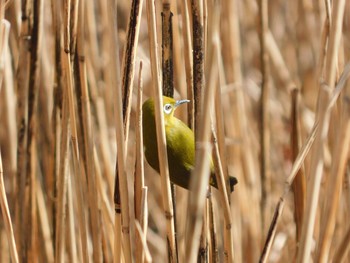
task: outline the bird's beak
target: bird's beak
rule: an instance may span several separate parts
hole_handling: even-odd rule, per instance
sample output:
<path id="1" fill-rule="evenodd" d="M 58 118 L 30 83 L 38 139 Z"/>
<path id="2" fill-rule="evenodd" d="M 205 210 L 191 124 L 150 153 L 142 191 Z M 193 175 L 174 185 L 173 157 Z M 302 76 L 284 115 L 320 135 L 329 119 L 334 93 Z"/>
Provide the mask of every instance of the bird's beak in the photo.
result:
<path id="1" fill-rule="evenodd" d="M 189 101 L 191 100 L 183 99 L 185 100 L 180 100 L 176 101 L 175 106 L 174 104 L 175 108 L 182 104 L 187 103 L 191 102 Z"/>

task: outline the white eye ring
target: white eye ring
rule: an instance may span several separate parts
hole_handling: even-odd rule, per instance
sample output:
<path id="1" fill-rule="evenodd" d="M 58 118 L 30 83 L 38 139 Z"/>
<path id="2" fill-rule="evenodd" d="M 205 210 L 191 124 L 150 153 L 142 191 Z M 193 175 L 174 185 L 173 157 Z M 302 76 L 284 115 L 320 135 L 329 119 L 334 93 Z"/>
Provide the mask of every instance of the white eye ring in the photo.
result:
<path id="1" fill-rule="evenodd" d="M 165 104 L 164 107 L 164 111 L 166 114 L 170 114 L 172 110 L 172 105 L 170 104 Z"/>

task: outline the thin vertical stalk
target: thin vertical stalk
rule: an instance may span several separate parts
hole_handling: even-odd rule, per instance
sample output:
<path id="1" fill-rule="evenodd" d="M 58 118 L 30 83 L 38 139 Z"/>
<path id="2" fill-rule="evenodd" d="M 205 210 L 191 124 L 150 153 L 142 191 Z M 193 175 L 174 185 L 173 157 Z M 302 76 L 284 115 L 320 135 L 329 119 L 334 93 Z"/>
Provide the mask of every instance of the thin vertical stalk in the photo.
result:
<path id="1" fill-rule="evenodd" d="M 273 218 L 269 230 L 262 253 L 260 257 L 260 262 L 265 262 L 267 261 L 275 234 L 277 225 L 283 211 L 285 199 L 297 174 L 307 155 L 312 147 L 314 142 L 317 143 L 316 139 L 319 137 L 320 129 L 322 126 L 319 120 L 317 119 L 311 131 L 309 136 L 300 150 L 294 162 L 290 173 L 285 182 L 285 187 L 284 192 L 279 201 L 275 209 L 274 217 Z M 345 85 L 346 81 L 350 75 L 350 64 L 345 67 L 344 71 L 339 80 L 336 87 L 333 92 L 331 98 L 329 99 L 327 104 L 322 103 L 320 104 L 324 106 L 324 110 L 328 115 L 334 106 L 340 93 Z M 327 97 L 327 90 L 321 93 L 325 97 Z M 303 221 L 303 224 L 305 220 L 306 212 Z M 318 146 L 316 144 L 314 147 Z M 299 248 L 298 254 L 300 250 Z"/>
<path id="2" fill-rule="evenodd" d="M 293 182 L 292 187 L 294 195 L 294 215 L 296 226 L 296 240 L 298 244 L 301 234 L 301 227 L 304 214 L 305 207 L 306 185 L 306 181 L 303 169 L 300 169 L 298 173 L 297 173 Z M 293 161 L 295 161 L 300 150 L 301 140 L 300 136 L 299 111 L 299 90 L 295 88 L 292 92 L 292 98 L 291 121 L 291 146 L 293 158 Z"/>
<path id="3" fill-rule="evenodd" d="M 3 27 L 2 36 L 1 38 L 5 46 L 2 47 L 1 61 L 0 62 L 2 67 L 1 71 L 4 71 L 4 78 L 3 85 L 0 81 L 0 93 L 1 91 L 1 84 L 4 88 L 4 92 L 3 103 L 4 104 L 5 128 L 8 132 L 8 138 L 7 136 L 9 154 L 10 158 L 10 174 L 11 178 L 13 178 L 11 183 L 15 188 L 16 184 L 16 152 L 17 145 L 16 140 L 17 140 L 16 117 L 16 109 L 17 105 L 14 87 L 14 78 L 13 73 L 12 60 L 9 52 L 9 43 L 10 23 L 6 20 L 2 20 L 0 27 Z"/>
<path id="4" fill-rule="evenodd" d="M 33 27 L 31 36 L 30 65 L 30 70 L 28 92 L 28 106 L 27 147 L 27 156 L 26 177 L 28 183 L 26 193 L 30 193 L 28 197 L 30 201 L 28 202 L 29 206 L 30 216 L 26 226 L 31 239 L 27 239 L 28 245 L 30 252 L 28 259 L 30 261 L 37 258 L 37 249 L 36 244 L 37 230 L 36 225 L 37 219 L 35 190 L 36 186 L 36 146 L 37 134 L 36 130 L 37 122 L 37 116 L 36 112 L 37 108 L 38 94 L 40 79 L 39 69 L 41 54 L 42 33 L 43 25 L 42 27 L 43 9 L 43 1 L 39 0 L 33 3 Z"/>
<path id="5" fill-rule="evenodd" d="M 79 13 L 85 10 L 81 10 L 80 7 L 80 1 L 83 1 L 81 0 L 72 0 L 71 3 L 71 7 L 70 5 L 71 11 L 70 10 L 71 15 L 70 24 L 70 35 L 71 33 L 70 42 L 70 52 L 72 57 L 72 61 L 74 58 L 76 49 L 76 45 L 78 30 L 78 25 Z"/>
<path id="6" fill-rule="evenodd" d="M 125 144 L 124 149 L 125 156 L 127 151 L 129 132 L 129 127 L 131 107 L 132 91 L 134 75 L 134 71 L 135 55 L 137 50 L 142 7 L 143 1 L 134 0 L 132 3 L 127 31 L 127 41 L 125 46 L 123 58 L 122 63 L 122 77 L 121 90 L 123 94 L 122 104 L 123 110 L 123 114 L 124 140 Z M 120 205 L 120 203 L 123 203 L 123 197 L 120 195 L 127 190 L 123 190 L 127 185 L 126 177 L 122 178 L 126 174 L 119 174 L 120 170 L 118 169 L 116 176 L 116 184 L 114 196 L 116 205 Z M 127 220 L 125 216 L 129 216 L 129 209 L 123 211 L 123 205 L 121 205 L 122 210 L 122 222 L 124 226 L 123 228 L 127 226 L 129 232 L 130 224 L 123 221 Z M 118 158 L 117 164 L 119 169 L 119 163 L 120 159 Z M 128 213 L 127 215 L 123 215 L 123 213 Z M 130 246 L 129 240 L 127 245 Z M 124 230 L 122 230 L 124 235 L 125 235 Z M 126 255 L 127 257 L 130 255 Z"/>
<path id="7" fill-rule="evenodd" d="M 331 171 L 330 175 L 327 179 L 326 187 L 325 200 L 321 218 L 322 231 L 320 235 L 318 248 L 316 256 L 317 262 L 328 262 L 329 260 L 330 247 L 332 242 L 332 235 L 333 237 L 336 221 L 336 217 L 342 191 L 342 184 L 348 157 L 350 142 L 350 117 L 349 113 L 350 109 L 350 99 L 349 95 L 350 87 L 348 84 L 347 89 L 347 93 L 342 106 L 343 107 L 340 127 L 337 131 L 336 142 L 333 146 Z"/>
<path id="8" fill-rule="evenodd" d="M 214 210 L 213 205 L 212 194 L 210 191 L 208 199 L 209 206 L 208 204 L 209 224 L 210 235 L 209 244 L 209 262 L 211 263 L 215 263 L 219 261 L 219 255 L 217 235 L 216 226 L 216 221 L 214 215 Z"/>
<path id="9" fill-rule="evenodd" d="M 57 189 L 57 200 L 56 229 L 55 252 L 55 262 L 59 263 L 64 262 L 64 252 L 65 230 L 65 225 L 66 209 L 65 211 L 66 203 L 66 197 L 68 176 L 68 172 L 69 138 L 70 121 L 69 116 L 69 108 L 67 94 L 67 90 L 64 91 L 63 105 L 62 120 L 62 124 L 61 143 L 60 148 L 59 177 Z"/>
<path id="10" fill-rule="evenodd" d="M 193 69 L 193 75 L 194 117 L 194 124 L 193 128 L 195 133 L 195 140 L 198 144 L 199 122 L 201 114 L 202 108 L 202 92 L 204 88 L 205 82 L 204 74 L 205 62 L 205 37 L 206 37 L 204 16 L 205 16 L 204 4 L 202 0 L 191 0 L 192 15 L 192 19 L 193 49 L 192 53 Z M 198 260 L 200 262 L 207 262 L 208 258 L 207 256 L 208 252 L 207 237 L 205 224 L 201 227 L 202 233 L 200 239 L 199 247 Z M 204 218 L 204 223 L 208 220 Z M 206 216 L 207 212 L 202 214 Z M 208 208 L 204 205 L 204 209 Z M 202 221 L 198 224 L 201 225 Z"/>
<path id="11" fill-rule="evenodd" d="M 181 8 L 183 28 L 184 53 L 185 67 L 186 76 L 187 92 L 187 96 L 190 101 L 188 104 L 188 123 L 190 128 L 194 129 L 194 106 L 193 83 L 193 60 L 191 59 L 192 45 L 191 37 L 190 22 L 189 13 L 187 4 L 187 0 L 181 0 L 180 4 Z"/>
<path id="12" fill-rule="evenodd" d="M 314 228 L 318 198 L 322 176 L 323 164 L 323 144 L 328 131 L 329 119 L 329 113 L 323 105 L 327 105 L 330 98 L 330 91 L 326 86 L 321 86 L 319 96 L 318 108 L 317 109 L 318 115 L 317 120 L 320 124 L 320 132 L 316 135 L 314 148 L 312 149 L 310 173 L 311 176 L 310 181 L 310 189 L 307 193 L 307 200 L 305 214 L 303 220 L 300 245 L 298 252 L 298 258 L 297 262 L 307 262 L 310 260 L 311 244 L 312 236 Z"/>
<path id="13" fill-rule="evenodd" d="M 157 38 L 155 8 L 153 0 L 147 0 L 147 13 L 149 34 L 149 38 L 151 61 L 151 68 L 153 87 L 154 87 L 153 92 L 155 100 L 155 110 L 156 124 L 157 142 L 160 170 L 162 190 L 163 208 L 166 219 L 167 229 L 168 256 L 170 262 L 176 262 L 177 258 L 176 244 L 175 240 L 174 219 L 172 199 L 171 194 L 169 173 L 168 166 L 168 161 L 166 147 L 166 142 L 163 111 L 162 108 L 162 95 L 160 73 L 157 44 L 158 42 Z"/>
<path id="14" fill-rule="evenodd" d="M 224 214 L 224 234 L 225 262 L 233 262 L 234 258 L 233 246 L 232 229 L 232 223 L 230 206 L 226 183 L 225 182 L 224 173 L 218 146 L 217 137 L 215 132 L 213 129 L 212 134 L 213 134 L 214 156 L 213 160 L 214 162 L 214 166 L 216 170 L 216 178 L 218 185 L 219 190 Z"/>
<path id="15" fill-rule="evenodd" d="M 0 150 L 0 204 L 2 215 L 4 219 L 3 221 L 5 226 L 7 238 L 9 243 L 11 258 L 14 263 L 18 263 L 19 262 L 18 257 L 16 246 L 15 238 L 12 225 L 10 212 L 9 209 L 6 194 L 3 177 L 3 170 L 1 152 Z"/>
<path id="16" fill-rule="evenodd" d="M 262 229 L 265 229 L 265 216 L 267 215 L 268 201 L 268 195 L 271 191 L 270 157 L 270 137 L 269 122 L 270 124 L 269 111 L 270 75 L 270 70 L 269 57 L 267 51 L 267 47 L 266 35 L 268 31 L 268 0 L 260 0 L 259 3 L 260 25 L 259 29 L 260 47 L 260 56 L 262 76 L 262 89 L 260 101 L 261 135 L 260 133 L 261 156 L 261 162 L 260 169 L 261 167 L 262 193 L 261 201 L 262 221 Z"/>
<path id="17" fill-rule="evenodd" d="M 45 202 L 43 190 L 41 183 L 38 183 L 37 190 L 36 200 L 38 208 L 38 215 L 39 219 L 38 219 L 41 226 L 42 233 L 44 245 L 45 256 L 46 262 L 51 263 L 55 262 L 54 261 L 54 247 L 52 238 L 51 234 L 51 230 L 49 221 L 48 212 L 47 206 L 45 206 Z"/>
<path id="18" fill-rule="evenodd" d="M 172 22 L 172 18 L 173 14 L 170 10 L 170 0 L 163 0 L 162 22 L 162 73 L 163 77 L 162 81 L 163 89 L 163 95 L 170 97 L 174 97 L 174 83 L 173 50 L 173 37 Z"/>
<path id="19" fill-rule="evenodd" d="M 346 256 L 348 252 L 350 249 L 350 227 L 349 227 L 345 234 L 343 239 L 339 246 L 336 250 L 333 262 L 338 262 L 340 263 L 345 262 Z"/>
<path id="20" fill-rule="evenodd" d="M 101 232 L 99 211 L 97 203 L 99 199 L 97 194 L 96 183 L 96 176 L 94 172 L 95 171 L 93 159 L 93 149 L 91 116 L 89 94 L 87 86 L 87 82 L 85 58 L 85 52 L 83 42 L 84 25 L 83 14 L 80 21 L 79 35 L 79 39 L 77 39 L 77 59 L 75 60 L 76 76 L 76 93 L 78 104 L 78 111 L 82 114 L 79 115 L 82 126 L 82 139 L 83 143 L 81 146 L 83 155 L 84 164 L 87 180 L 87 194 L 90 211 L 92 229 L 93 253 L 94 262 L 102 262 L 101 239 Z"/>
<path id="21" fill-rule="evenodd" d="M 64 74 L 66 83 L 64 93 L 63 111 L 67 110 L 68 113 L 64 112 L 63 114 L 69 114 L 69 116 L 62 118 L 67 118 L 67 124 L 63 122 L 61 145 L 61 154 L 59 178 L 60 182 L 58 189 L 58 197 L 59 201 L 57 207 L 56 238 L 56 262 L 62 262 L 64 259 L 64 248 L 65 226 L 65 219 L 66 213 L 65 209 L 66 205 L 67 185 L 68 175 L 66 169 L 66 160 L 68 153 L 68 141 L 65 142 L 69 127 L 71 137 L 73 154 L 75 162 L 75 171 L 78 171 L 79 155 L 76 123 L 73 89 L 73 84 L 72 67 L 70 57 L 70 21 L 71 17 L 70 12 L 70 0 L 66 0 L 64 3 L 63 22 L 63 40 L 62 67 L 62 71 Z"/>
<path id="22" fill-rule="evenodd" d="M 54 82 L 54 86 L 52 95 L 53 97 L 52 121 L 51 123 L 52 137 L 50 146 L 52 153 L 50 162 L 51 170 L 47 179 L 47 192 L 49 196 L 57 197 L 57 186 L 56 182 L 58 177 L 60 149 L 59 147 L 60 143 L 60 131 L 62 130 L 61 125 L 62 124 L 61 119 L 63 92 L 64 88 L 63 87 L 64 80 L 63 76 L 62 59 L 61 53 L 63 48 L 62 49 L 61 18 L 61 6 L 59 6 L 57 0 L 51 0 L 52 28 L 54 36 Z M 52 225 L 56 226 L 56 217 L 57 203 L 53 201 L 49 203 L 49 216 L 52 220 Z M 52 239 L 56 241 L 56 227 L 53 226 L 52 235 Z"/>
<path id="23" fill-rule="evenodd" d="M 75 212 L 73 201 L 73 199 L 72 178 L 71 175 L 67 181 L 67 201 L 68 221 L 68 232 L 67 245 L 69 257 L 69 261 L 72 262 L 78 262 L 77 253 L 77 242 L 75 226 L 75 220 L 74 210 Z"/>
<path id="24" fill-rule="evenodd" d="M 254 159 L 252 143 L 249 135 L 248 109 L 246 105 L 246 99 L 244 95 L 243 84 L 241 37 L 239 15 L 239 2 L 236 0 L 222 2 L 223 6 L 222 8 L 228 27 L 228 34 L 225 34 L 222 42 L 228 49 L 225 67 L 228 73 L 226 74 L 228 83 L 238 88 L 229 93 L 229 103 L 235 108 L 229 112 L 233 115 L 228 120 L 230 125 L 227 131 L 230 138 L 239 138 L 241 141 L 239 147 L 232 148 L 230 152 L 231 158 L 243 172 L 249 195 L 251 205 L 247 220 L 248 222 L 247 237 L 251 253 L 247 256 L 254 261 L 258 260 L 261 238 L 261 224 L 255 222 L 256 218 L 261 218 L 260 201 L 260 180 Z"/>
<path id="25" fill-rule="evenodd" d="M 77 202 L 77 215 L 79 231 L 80 235 L 81 247 L 81 252 L 82 258 L 84 262 L 89 262 L 88 243 L 87 225 L 85 211 L 85 195 L 87 191 L 86 186 L 87 185 L 84 171 L 83 166 L 80 161 L 79 153 L 77 147 L 76 141 L 74 141 L 73 148 L 73 157 L 74 177 L 75 195 Z M 85 63 L 85 54 L 82 52 L 83 50 L 82 44 L 84 35 L 84 11 L 85 1 L 81 0 L 79 5 L 78 20 L 77 45 L 77 49 L 78 53 L 76 59 L 79 60 L 79 64 Z"/>
<path id="26" fill-rule="evenodd" d="M 18 229 L 16 233 L 18 244 L 18 249 L 21 261 L 24 261 L 27 256 L 25 238 L 25 213 L 26 209 L 24 200 L 25 200 L 25 167 L 27 158 L 25 153 L 27 136 L 26 132 L 27 130 L 28 120 L 26 112 L 28 107 L 27 103 L 29 72 L 30 51 L 29 48 L 29 35 L 30 29 L 29 22 L 29 18 L 27 10 L 27 1 L 22 1 L 22 5 L 21 7 L 22 11 L 19 49 L 19 60 L 16 74 L 18 95 L 17 96 L 17 132 L 18 130 L 17 139 L 17 181 L 16 190 L 18 198 L 18 201 L 16 205 L 16 225 Z"/>
<path id="27" fill-rule="evenodd" d="M 195 156 L 195 167 L 190 180 L 190 194 L 188 208 L 188 214 L 186 222 L 186 249 L 185 253 L 186 257 L 186 262 L 193 262 L 198 251 L 199 245 L 199 238 L 203 223 L 203 213 L 205 202 L 205 197 L 210 175 L 209 168 L 210 170 L 210 161 L 209 157 L 211 152 L 210 135 L 210 113 L 214 104 L 214 98 L 216 86 L 216 82 L 218 74 L 218 70 L 216 66 L 212 66 L 210 71 L 209 84 L 205 90 L 203 104 L 206 107 L 203 107 L 198 122 L 200 125 L 198 130 L 196 155 Z M 212 54 L 216 55 L 215 52 Z"/>
<path id="28" fill-rule="evenodd" d="M 174 96 L 174 73 L 173 50 L 173 32 L 172 21 L 173 13 L 169 10 L 171 10 L 170 0 L 163 0 L 162 3 L 163 8 L 161 13 L 162 19 L 162 95 L 173 98 Z M 171 194 L 173 206 L 174 221 L 175 241 L 176 251 L 178 251 L 177 242 L 177 228 L 176 221 L 177 223 L 176 214 L 176 190 L 175 185 L 171 182 Z M 178 254 L 176 254 L 177 260 L 178 262 Z"/>
<path id="29" fill-rule="evenodd" d="M 275 210 L 269 229 L 267 235 L 266 241 L 263 248 L 259 261 L 259 263 L 264 263 L 268 262 L 268 258 L 270 253 L 274 238 L 276 233 L 277 227 L 277 225 L 281 217 L 284 208 L 285 200 L 285 196 L 288 191 L 284 193 L 284 194 L 280 199 L 277 204 Z"/>
<path id="30" fill-rule="evenodd" d="M 322 149 L 323 143 L 328 131 L 329 117 L 329 111 L 327 114 L 321 105 L 327 102 L 328 98 L 324 96 L 327 93 L 324 87 L 320 87 L 320 91 L 319 96 L 317 112 L 321 130 L 320 135 L 316 138 L 317 142 L 312 155 L 310 174 L 310 186 L 311 188 L 307 195 L 306 213 L 303 221 L 300 248 L 298 252 L 297 262 L 305 262 L 309 261 L 310 257 L 312 241 L 312 237 L 316 215 L 316 211 L 320 190 L 320 186 L 322 177 L 323 163 Z M 326 73 L 325 80 L 330 90 L 333 90 L 336 78 L 336 64 L 339 48 L 341 36 L 345 2 L 344 0 L 337 0 L 333 2 L 332 16 L 331 20 L 332 22 L 329 43 L 326 60 Z"/>
<path id="31" fill-rule="evenodd" d="M 112 0 L 111 3 L 108 14 L 109 19 L 108 20 L 110 24 L 109 31 L 111 38 L 110 52 L 111 56 L 115 58 L 111 62 L 111 71 L 115 73 L 111 75 L 111 84 L 114 89 L 114 112 L 115 118 L 116 138 L 118 150 L 117 157 L 117 169 L 116 174 L 115 189 L 120 189 L 120 201 L 121 209 L 115 199 L 115 219 L 114 262 L 120 262 L 122 257 L 121 252 L 121 233 L 123 236 L 123 254 L 127 263 L 132 262 L 132 257 L 130 233 L 129 202 L 126 168 L 125 163 L 126 158 L 124 132 L 122 101 L 122 94 L 120 76 L 119 53 L 118 48 L 116 16 L 115 18 L 116 10 L 116 2 Z"/>
<path id="32" fill-rule="evenodd" d="M 194 115 L 195 113 L 194 126 L 195 134 L 198 135 L 199 120 L 201 112 L 201 108 L 202 92 L 205 84 L 204 75 L 204 32 L 203 9 L 203 0 L 191 0 L 193 25 L 193 61 L 193 84 L 194 106 Z"/>
<path id="33" fill-rule="evenodd" d="M 142 75 L 142 71 L 143 65 L 141 60 L 139 69 L 138 92 L 137 101 L 136 118 L 137 122 L 136 129 L 136 148 L 135 181 L 134 185 L 135 201 L 134 199 L 135 205 L 135 219 L 141 222 L 142 198 L 142 190 L 144 187 L 144 169 L 143 146 L 142 117 L 142 94 L 143 88 Z M 142 251 L 142 253 L 135 253 L 135 262 L 142 262 L 144 258 L 144 253 L 142 249 L 142 242 L 139 236 L 140 235 L 136 235 L 136 251 Z"/>
<path id="34" fill-rule="evenodd" d="M 134 71 L 135 67 L 134 67 L 136 55 L 138 44 L 139 32 L 142 12 L 143 0 L 133 0 L 132 3 L 127 31 L 127 38 L 123 56 L 122 65 L 122 81 L 123 103 L 123 114 L 125 137 L 125 141 L 128 141 L 129 134 L 128 130 L 130 120 L 131 104 L 133 89 Z"/>

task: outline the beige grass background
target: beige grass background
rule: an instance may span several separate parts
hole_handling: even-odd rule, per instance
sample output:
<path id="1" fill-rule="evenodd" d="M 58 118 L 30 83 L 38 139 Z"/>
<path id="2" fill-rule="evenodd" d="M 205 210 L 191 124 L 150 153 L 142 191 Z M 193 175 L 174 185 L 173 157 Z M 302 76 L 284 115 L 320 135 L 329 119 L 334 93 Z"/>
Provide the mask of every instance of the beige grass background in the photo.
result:
<path id="1" fill-rule="evenodd" d="M 188 123 L 212 123 L 217 137 L 217 144 L 210 143 L 210 128 L 199 124 L 196 133 L 203 146 L 197 153 L 206 155 L 213 148 L 219 158 L 218 174 L 236 176 L 239 182 L 232 194 L 227 194 L 224 185 L 207 199 L 177 187 L 175 197 L 168 195 L 167 181 L 161 179 L 143 160 L 139 129 L 139 110 L 142 100 L 159 93 L 162 50 L 162 10 L 166 14 L 169 1 L 153 0 L 135 1 L 133 11 L 131 1 L 39 0 L 0 0 L 0 176 L 1 205 L 0 224 L 0 262 L 182 262 L 195 261 L 191 255 L 203 262 L 350 262 L 350 169 L 349 165 L 350 117 L 350 84 L 347 80 L 350 70 L 350 2 L 346 0 L 288 0 L 229 0 L 173 0 L 169 3 L 172 16 L 175 99 L 188 98 L 200 105 L 200 111 L 182 106 L 175 115 Z M 198 37 L 192 25 L 199 15 L 203 28 L 203 82 L 198 82 L 192 47 L 197 51 Z M 204 163 L 198 161 L 195 174 L 206 176 Z M 114 199 L 116 173 L 119 179 L 119 200 Z M 199 95 L 192 91 L 199 85 L 201 89 Z M 197 188 L 204 194 L 205 182 Z M 176 200 L 175 212 L 170 204 Z M 173 218 L 176 222 L 176 237 L 174 231 Z M 155 2 L 155 12 L 150 9 Z"/>

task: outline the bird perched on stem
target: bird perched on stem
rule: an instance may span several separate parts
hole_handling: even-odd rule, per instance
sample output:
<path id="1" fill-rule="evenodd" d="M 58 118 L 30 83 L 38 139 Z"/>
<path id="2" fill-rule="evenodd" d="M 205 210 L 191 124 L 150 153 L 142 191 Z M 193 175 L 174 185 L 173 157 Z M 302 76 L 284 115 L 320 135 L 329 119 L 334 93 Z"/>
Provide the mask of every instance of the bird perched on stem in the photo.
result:
<path id="1" fill-rule="evenodd" d="M 163 96 L 163 103 L 164 121 L 166 137 L 167 151 L 169 168 L 170 180 L 175 184 L 187 189 L 189 189 L 189 185 L 191 173 L 194 167 L 195 159 L 195 140 L 193 131 L 183 122 L 174 116 L 174 112 L 179 105 L 190 102 L 187 100 L 179 100 L 177 101 L 170 97 Z M 143 113 L 143 140 L 146 159 L 152 168 L 159 172 L 159 168 L 158 153 L 156 131 L 155 117 L 154 100 L 151 98 L 144 102 L 142 109 Z M 213 165 L 211 165 L 211 174 L 209 182 L 211 186 L 218 188 Z M 236 178 L 230 176 L 229 181 L 231 191 L 234 191 L 234 186 L 237 182 Z"/>

